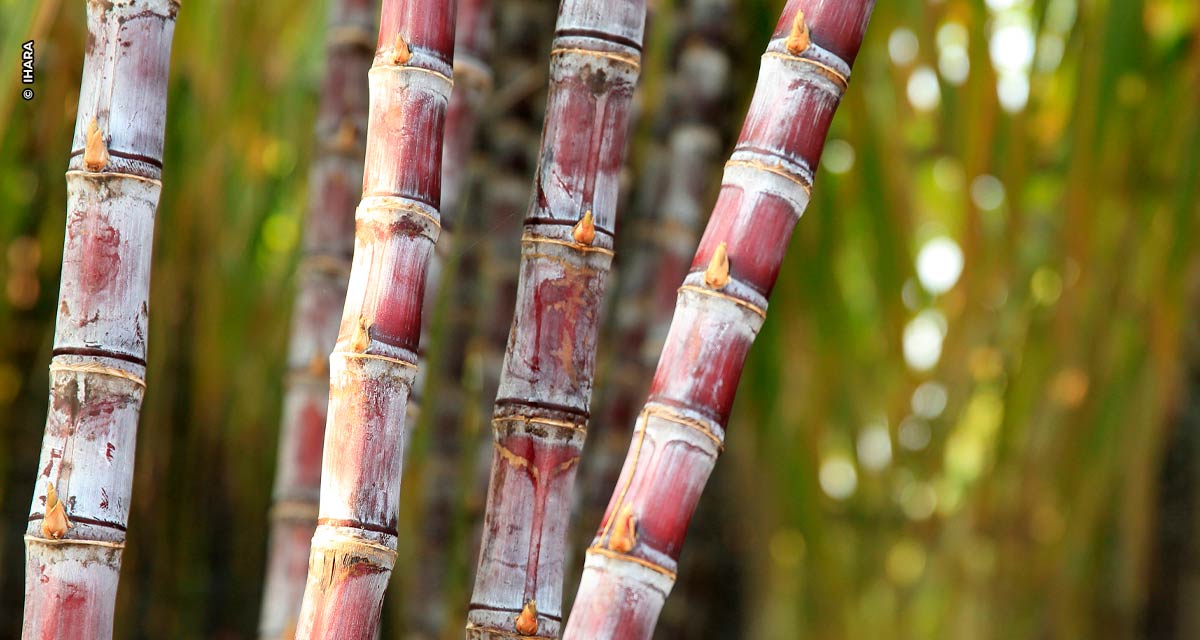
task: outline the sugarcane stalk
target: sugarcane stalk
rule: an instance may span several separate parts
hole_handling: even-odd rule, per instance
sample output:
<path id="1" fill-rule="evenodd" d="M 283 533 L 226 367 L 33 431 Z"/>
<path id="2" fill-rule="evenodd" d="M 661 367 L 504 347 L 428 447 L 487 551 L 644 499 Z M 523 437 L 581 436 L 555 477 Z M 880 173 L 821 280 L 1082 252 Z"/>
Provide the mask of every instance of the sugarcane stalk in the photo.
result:
<path id="1" fill-rule="evenodd" d="M 261 638 L 290 638 L 294 634 L 308 571 L 309 545 L 315 530 L 320 492 L 321 456 L 329 391 L 327 355 L 337 338 L 340 318 L 339 306 L 345 299 L 354 241 L 354 213 L 363 173 L 364 136 L 367 126 L 367 73 L 372 62 L 377 4 L 376 0 L 333 0 L 330 5 L 326 43 L 326 70 L 316 128 L 317 152 L 310 172 L 309 201 L 290 342 L 282 424 L 273 497 L 267 576 L 259 626 Z"/>
<path id="2" fill-rule="evenodd" d="M 169 57 L 179 3 L 174 0 L 139 0 L 118 4 L 91 0 L 87 6 L 88 35 L 72 151 L 66 174 L 68 201 L 62 272 L 50 380 L 50 401 L 38 473 L 26 534 L 26 579 L 23 638 L 111 638 L 117 585 L 129 514 L 137 423 L 145 390 L 149 282 L 154 220 L 160 196 Z"/>
<path id="3" fill-rule="evenodd" d="M 514 320 L 502 369 L 493 417 L 494 451 L 478 571 L 468 614 L 467 638 L 557 637 L 561 621 L 563 562 L 574 478 L 588 422 L 600 306 L 611 262 L 619 177 L 623 159 L 632 97 L 640 62 L 646 3 L 640 0 L 612 2 L 565 0 L 560 8 L 551 54 L 550 83 L 538 170 L 522 236 L 522 255 Z"/>
<path id="4" fill-rule="evenodd" d="M 765 316 L 768 297 L 776 279 L 795 223 L 808 203 L 812 180 L 832 117 L 844 91 L 874 3 L 870 0 L 829 3 L 819 0 L 789 0 L 762 61 L 758 84 L 738 142 L 726 168 L 718 199 L 689 272 L 678 294 L 676 309 L 645 406 L 636 421 L 633 440 L 610 504 L 585 561 L 585 569 L 564 638 L 650 638 L 665 600 L 675 581 L 679 554 L 688 525 L 704 485 L 724 444 L 724 433 L 745 358 Z"/>
<path id="5" fill-rule="evenodd" d="M 440 227 L 439 210 L 443 136 L 452 75 L 451 61 L 454 35 L 454 2 L 384 0 L 376 49 L 369 75 L 369 109 L 362 198 L 356 212 L 355 246 L 343 315 L 330 363 L 330 394 L 323 455 L 319 515 L 311 546 L 308 577 L 297 631 L 298 638 L 373 638 L 378 631 L 383 596 L 394 564 L 406 404 L 415 377 L 426 274 Z"/>
<path id="6" fill-rule="evenodd" d="M 462 297 L 468 287 L 460 283 L 440 329 L 445 332 L 437 368 L 442 382 L 435 407 L 429 447 L 424 456 L 423 503 L 418 522 L 421 541 L 404 603 L 405 631 L 415 638 L 436 638 L 448 621 L 447 592 L 452 581 L 451 537 L 457 512 L 459 458 L 463 448 L 461 422 L 463 365 L 471 326 L 462 311 Z M 458 269 L 454 262 L 460 240 L 456 228 L 465 222 L 462 209 L 468 187 L 468 169 L 478 123 L 493 80 L 488 61 L 492 45 L 491 0 L 462 0 L 458 7 L 453 67 L 456 84 L 447 110 L 442 172 L 442 234 L 433 257 L 426 289 L 423 330 L 428 337 L 437 297 L 449 293 L 443 290 L 445 269 Z M 410 402 L 408 419 L 410 431 L 416 427 L 423 382 L 420 373 Z"/>
<path id="7" fill-rule="evenodd" d="M 616 482 L 631 426 L 654 369 L 674 311 L 674 291 L 687 272 L 703 218 L 715 193 L 711 179 L 719 169 L 724 141 L 733 135 L 722 130 L 730 96 L 731 61 L 727 52 L 734 17 L 730 0 L 687 0 L 670 18 L 679 25 L 668 75 L 666 100 L 655 110 L 654 141 L 646 153 L 634 207 L 627 261 L 617 264 L 618 289 L 609 383 L 600 392 L 599 442 L 594 442 L 584 466 L 585 522 L 599 522 Z"/>
<path id="8" fill-rule="evenodd" d="M 475 281 L 478 290 L 471 338 L 466 344 L 462 382 L 468 397 L 461 426 L 470 439 L 463 453 L 465 468 L 460 471 L 463 500 L 461 520 L 470 524 L 466 533 L 467 583 L 474 582 L 493 452 L 490 422 L 480 418 L 490 414 L 499 384 L 499 376 L 516 298 L 522 217 L 529 201 L 529 188 L 536 166 L 545 105 L 547 67 L 542 66 L 550 50 L 557 5 L 539 0 L 510 0 L 493 5 L 496 43 L 490 59 L 496 88 L 490 99 L 481 138 L 487 159 L 479 190 L 481 206 L 477 210 L 478 250 L 464 253 L 460 282 Z"/>

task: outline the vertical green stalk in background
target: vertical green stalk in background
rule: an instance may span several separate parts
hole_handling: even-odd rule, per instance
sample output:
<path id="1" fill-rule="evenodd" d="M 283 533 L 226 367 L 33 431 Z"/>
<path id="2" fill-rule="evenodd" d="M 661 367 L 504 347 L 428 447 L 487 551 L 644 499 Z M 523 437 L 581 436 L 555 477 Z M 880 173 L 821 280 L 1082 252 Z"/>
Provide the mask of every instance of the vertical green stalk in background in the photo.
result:
<path id="1" fill-rule="evenodd" d="M 50 405 L 36 486 L 25 538 L 27 553 L 23 638 L 104 638 L 112 636 L 116 592 L 130 506 L 137 424 L 144 392 L 149 285 L 154 222 L 160 194 L 166 108 L 167 74 L 178 3 L 174 0 L 139 0 L 120 5 L 94 0 L 88 3 L 88 39 L 72 153 L 67 173 L 68 205 L 61 285 L 51 373 Z"/>

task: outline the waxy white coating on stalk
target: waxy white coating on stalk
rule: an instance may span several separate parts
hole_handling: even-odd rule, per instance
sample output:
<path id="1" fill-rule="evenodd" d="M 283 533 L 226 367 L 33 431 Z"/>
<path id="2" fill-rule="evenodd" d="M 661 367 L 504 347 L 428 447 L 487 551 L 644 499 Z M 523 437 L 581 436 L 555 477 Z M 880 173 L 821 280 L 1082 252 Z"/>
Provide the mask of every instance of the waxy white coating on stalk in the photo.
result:
<path id="1" fill-rule="evenodd" d="M 118 4 L 94 0 L 88 3 L 88 38 L 71 159 L 67 173 L 67 216 L 47 422 L 26 535 L 26 581 L 23 638 L 111 638 L 117 583 L 129 512 L 137 423 L 144 391 L 149 282 L 154 220 L 159 199 L 169 56 L 178 3 L 170 0 L 140 0 Z M 63 512 L 50 512 L 53 522 L 45 522 L 49 486 L 54 485 Z M 61 515 L 70 525 L 56 522 Z"/>
<path id="2" fill-rule="evenodd" d="M 563 567 L 574 480 L 587 427 L 601 304 L 611 263 L 620 174 L 633 90 L 639 71 L 645 6 L 639 1 L 606 2 L 566 0 L 562 3 L 551 52 L 550 89 L 533 198 L 526 217 L 514 320 L 501 373 L 493 421 L 494 453 L 477 577 L 468 614 L 467 638 L 557 637 L 561 624 Z"/>
<path id="3" fill-rule="evenodd" d="M 649 638 L 674 580 L 679 549 L 698 500 L 724 442 L 724 428 L 747 353 L 765 318 L 768 296 L 777 275 L 792 228 L 808 203 L 813 173 L 830 120 L 849 78 L 849 64 L 817 44 L 825 36 L 854 55 L 874 0 L 835 5 L 818 0 L 791 0 L 785 10 L 791 28 L 775 36 L 763 57 L 758 84 L 737 147 L 726 167 L 721 192 L 690 272 L 679 292 L 675 315 L 662 352 L 652 388 L 602 527 L 590 549 L 574 610 L 565 631 L 564 638 Z M 837 23 L 846 34 L 812 33 L 802 10 L 806 7 L 826 25 Z M 624 530 L 626 519 L 637 523 L 637 537 L 631 544 Z"/>

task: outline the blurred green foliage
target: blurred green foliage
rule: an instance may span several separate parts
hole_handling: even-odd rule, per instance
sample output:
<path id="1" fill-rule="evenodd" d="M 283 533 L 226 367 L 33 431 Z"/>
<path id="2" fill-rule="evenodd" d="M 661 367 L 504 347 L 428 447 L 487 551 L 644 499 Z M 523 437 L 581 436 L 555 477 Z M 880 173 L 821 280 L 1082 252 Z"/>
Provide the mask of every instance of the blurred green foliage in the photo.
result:
<path id="1" fill-rule="evenodd" d="M 680 582 L 663 621 L 703 615 L 716 622 L 693 633 L 708 638 L 720 628 L 753 638 L 1142 638 L 1148 594 L 1156 588 L 1156 540 L 1159 469 L 1186 386 L 1183 329 L 1197 311 L 1200 148 L 1200 6 L 1190 0 L 898 0 L 880 2 L 830 139 L 812 203 L 800 224 L 743 382 L 724 457 L 696 525 L 717 521 L 718 543 L 686 548 Z M 163 193 L 154 252 L 148 382 L 117 621 L 117 637 L 228 638 L 253 636 L 261 587 L 286 341 L 324 41 L 322 2 L 195 0 L 182 6 L 173 52 Z M 76 108 L 85 34 L 83 2 L 0 0 L 0 412 L 0 636 L 17 634 L 23 593 L 23 532 L 43 425 L 65 206 L 63 182 Z M 782 2 L 742 1 L 738 93 L 747 104 L 757 62 Z M 737 565 L 736 582 L 706 583 L 708 607 L 691 606 L 688 567 L 705 564 L 714 553 Z M 36 98 L 19 98 L 19 43 L 33 38 L 37 48 Z M 648 96 L 655 96 L 665 53 L 651 43 L 645 79 Z M 389 637 L 396 632 L 400 579 L 389 596 Z"/>

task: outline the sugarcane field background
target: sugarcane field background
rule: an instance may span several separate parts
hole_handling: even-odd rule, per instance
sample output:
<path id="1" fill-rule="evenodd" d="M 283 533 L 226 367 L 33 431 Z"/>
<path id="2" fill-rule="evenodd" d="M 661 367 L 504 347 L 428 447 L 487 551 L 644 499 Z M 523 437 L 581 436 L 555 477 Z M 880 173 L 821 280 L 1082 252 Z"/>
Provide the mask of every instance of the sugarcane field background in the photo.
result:
<path id="1" fill-rule="evenodd" d="M 380 638 L 461 639 L 465 626 L 505 623 L 525 635 L 571 633 L 571 608 L 595 556 L 649 543 L 618 485 L 627 450 L 651 429 L 645 404 L 681 286 L 720 289 L 740 264 L 702 234 L 736 145 L 765 60 L 810 46 L 803 4 L 819 42 L 822 1 L 660 0 L 618 2 L 600 3 L 618 48 L 583 52 L 550 0 L 458 0 L 457 40 L 423 32 L 451 19 L 421 12 L 422 2 L 385 2 L 408 41 L 387 39 L 370 78 L 382 86 L 398 64 L 454 76 L 449 108 L 434 85 L 418 104 L 447 129 L 445 149 L 366 141 L 368 78 L 379 30 L 379 1 L 161 1 L 175 30 L 158 49 L 170 52 L 163 146 L 146 164 L 162 170 L 150 272 L 143 392 L 128 510 L 112 638 L 292 638 L 316 515 L 321 453 L 286 439 L 302 401 L 316 404 L 322 430 L 334 340 L 297 347 L 298 310 L 341 318 L 353 240 L 351 226 L 312 228 L 313 206 L 378 207 L 382 187 L 359 192 L 366 152 L 368 182 L 418 169 L 371 164 L 406 162 L 441 175 L 439 246 L 411 240 L 432 266 L 396 272 L 396 289 L 425 291 L 419 373 L 387 416 L 404 459 L 393 515 L 395 555 L 379 618 Z M 848 3 L 871 15 L 812 182 L 739 383 L 714 470 L 678 554 L 678 576 L 657 622 L 654 638 L 876 639 L 1200 638 L 1200 6 L 1193 0 L 903 0 Z M 52 520 L 31 522 L 30 497 L 48 496 L 39 475 L 55 349 L 67 234 L 67 170 L 91 169 L 94 157 L 84 57 L 91 54 L 87 10 L 114 2 L 0 1 L 0 638 L 21 637 L 26 595 L 26 536 Z M 584 357 L 577 408 L 537 418 L 587 437 L 562 494 L 535 523 L 506 524 L 519 505 L 486 514 L 490 490 L 521 474 L 507 447 L 532 420 L 505 411 L 552 405 L 560 386 L 514 392 L 514 310 L 533 303 L 520 282 L 566 245 L 579 247 L 590 315 L 577 332 L 595 332 L 595 363 Z M 559 212 L 537 213 L 570 185 L 537 182 L 540 151 L 572 132 L 556 118 L 571 54 L 605 58 L 615 64 L 594 92 L 614 107 L 595 133 L 605 139 L 594 210 L 574 212 L 560 239 L 529 235 Z M 502 591 L 516 569 L 490 545 L 524 526 L 548 540 L 517 578 L 561 570 L 560 603 Z M 346 319 L 336 349 L 357 363 L 381 333 Z M 289 543 L 300 577 L 274 591 L 282 609 L 263 605 Z M 47 637 L 93 637 L 43 618 Z M 315 600 L 310 575 L 305 617 L 337 606 Z M 495 592 L 514 601 L 489 619 Z"/>

